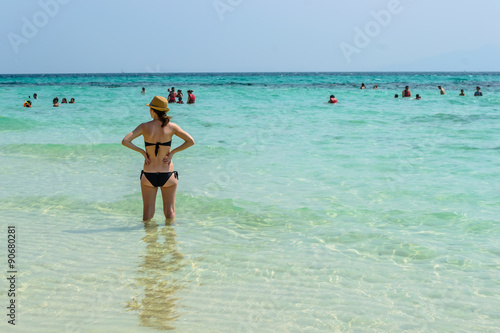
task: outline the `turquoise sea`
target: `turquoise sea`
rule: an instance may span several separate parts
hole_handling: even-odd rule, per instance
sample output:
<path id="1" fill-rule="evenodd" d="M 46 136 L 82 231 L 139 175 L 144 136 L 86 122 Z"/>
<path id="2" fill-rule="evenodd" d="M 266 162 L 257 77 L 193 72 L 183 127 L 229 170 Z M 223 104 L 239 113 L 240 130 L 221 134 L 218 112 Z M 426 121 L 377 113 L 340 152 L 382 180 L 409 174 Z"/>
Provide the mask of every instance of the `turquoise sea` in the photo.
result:
<path id="1" fill-rule="evenodd" d="M 16 227 L 16 332 L 153 332 L 164 330 L 187 332 L 500 332 L 500 73 L 356 73 L 150 74 L 0 75 L 0 225 L 2 237 L 2 271 L 7 275 L 7 225 Z M 156 95 L 166 96 L 168 87 L 194 92 L 196 105 L 171 105 L 172 120 L 193 136 L 197 144 L 173 157 L 179 176 L 175 225 L 165 226 L 159 196 L 154 223 L 143 225 L 139 176 L 143 161 L 141 155 L 120 145 L 123 137 L 140 123 L 149 121 L 149 110 L 145 105 Z M 8 280 L 0 281 L 2 317 L 0 332 L 14 332 L 6 318 Z M 423 100 L 394 98 L 406 85 Z M 76 103 L 53 108 L 51 102 L 54 97 L 76 98 Z M 32 109 L 22 108 L 25 99 L 37 92 Z M 335 106 L 325 103 L 332 93 L 340 100 Z M 484 97 L 471 96 L 479 84 Z M 445 87 L 446 95 L 440 97 L 437 85 Z M 182 142 L 174 137 L 173 148 Z M 358 89 L 363 81 L 369 89 Z M 466 97 L 457 96 L 465 88 Z"/>

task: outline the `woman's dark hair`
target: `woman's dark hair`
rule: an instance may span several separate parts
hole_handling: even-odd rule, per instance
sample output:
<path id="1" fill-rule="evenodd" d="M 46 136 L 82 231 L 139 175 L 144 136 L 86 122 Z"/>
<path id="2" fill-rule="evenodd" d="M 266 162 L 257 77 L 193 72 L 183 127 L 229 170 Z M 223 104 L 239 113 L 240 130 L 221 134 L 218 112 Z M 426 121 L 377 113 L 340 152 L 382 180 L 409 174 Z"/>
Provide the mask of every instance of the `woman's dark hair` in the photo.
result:
<path id="1" fill-rule="evenodd" d="M 162 123 L 161 127 L 162 127 L 166 126 L 169 122 L 171 118 L 172 117 L 166 116 L 166 112 L 162 111 L 158 111 L 154 109 L 152 110 L 155 112 L 159 119 Z"/>
<path id="2" fill-rule="evenodd" d="M 59 100 L 57 97 L 53 99 L 53 104 L 57 103 Z"/>

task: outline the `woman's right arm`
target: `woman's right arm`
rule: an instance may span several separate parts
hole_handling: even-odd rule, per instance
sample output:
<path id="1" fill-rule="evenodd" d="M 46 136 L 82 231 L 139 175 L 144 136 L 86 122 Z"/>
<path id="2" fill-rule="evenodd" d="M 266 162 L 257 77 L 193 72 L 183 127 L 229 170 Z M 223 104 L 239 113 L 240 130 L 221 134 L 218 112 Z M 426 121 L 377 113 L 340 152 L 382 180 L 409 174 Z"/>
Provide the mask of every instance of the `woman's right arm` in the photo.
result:
<path id="1" fill-rule="evenodd" d="M 143 134 L 143 124 L 141 124 L 133 131 L 127 134 L 122 141 L 122 144 L 127 147 L 131 149 L 141 153 L 144 157 L 145 159 L 145 163 L 148 164 L 150 163 L 149 157 L 145 150 L 139 147 L 138 147 L 132 143 L 133 140 Z"/>
<path id="2" fill-rule="evenodd" d="M 179 127 L 179 126 L 175 124 L 171 124 L 173 125 L 173 131 L 175 135 L 184 140 L 184 143 L 183 143 L 178 147 L 170 151 L 168 155 L 167 155 L 163 158 L 163 162 L 167 164 L 170 164 L 172 158 L 175 153 L 179 152 L 188 148 L 194 145 L 195 143 L 194 139 L 186 132 Z"/>

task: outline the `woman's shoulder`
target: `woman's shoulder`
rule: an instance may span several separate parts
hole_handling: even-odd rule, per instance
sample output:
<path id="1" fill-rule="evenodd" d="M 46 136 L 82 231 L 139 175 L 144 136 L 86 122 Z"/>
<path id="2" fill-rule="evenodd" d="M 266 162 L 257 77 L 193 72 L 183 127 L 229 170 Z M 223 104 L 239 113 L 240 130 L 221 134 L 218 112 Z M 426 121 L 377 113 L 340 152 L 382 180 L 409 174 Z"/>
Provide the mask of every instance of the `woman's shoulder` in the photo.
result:
<path id="1" fill-rule="evenodd" d="M 156 129 L 157 125 L 154 120 L 146 122 L 140 124 L 139 127 L 145 132 L 154 132 Z"/>
<path id="2" fill-rule="evenodd" d="M 174 129 L 179 127 L 177 124 L 171 121 L 170 120 L 166 126 L 168 126 L 170 128 Z"/>
<path id="3" fill-rule="evenodd" d="M 144 127 L 149 127 L 152 123 L 154 121 L 150 121 L 148 122 L 144 122 L 139 125 L 139 127 L 146 128 Z"/>
<path id="4" fill-rule="evenodd" d="M 179 128 L 180 130 L 180 126 L 173 122 L 169 121 L 169 122 L 166 126 L 168 129 L 174 132 L 176 132 Z"/>

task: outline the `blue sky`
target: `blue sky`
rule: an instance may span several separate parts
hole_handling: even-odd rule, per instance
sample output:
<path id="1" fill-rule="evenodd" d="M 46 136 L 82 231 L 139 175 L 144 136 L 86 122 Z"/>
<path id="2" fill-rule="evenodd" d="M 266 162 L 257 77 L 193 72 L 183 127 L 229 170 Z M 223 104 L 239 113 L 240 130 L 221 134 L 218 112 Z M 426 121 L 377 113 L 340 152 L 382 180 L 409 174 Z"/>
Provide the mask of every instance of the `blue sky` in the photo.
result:
<path id="1" fill-rule="evenodd" d="M 281 71 L 381 71 L 399 70 L 418 71 L 500 71 L 500 39 L 497 34 L 500 29 L 500 0 L 467 1 L 463 0 L 361 0 L 357 1 L 335 0 L 124 0 L 24 0 L 20 1 L 2 1 L 0 8 L 0 48 L 1 52 L 0 73 L 102 73 L 127 72 L 270 72 Z"/>

